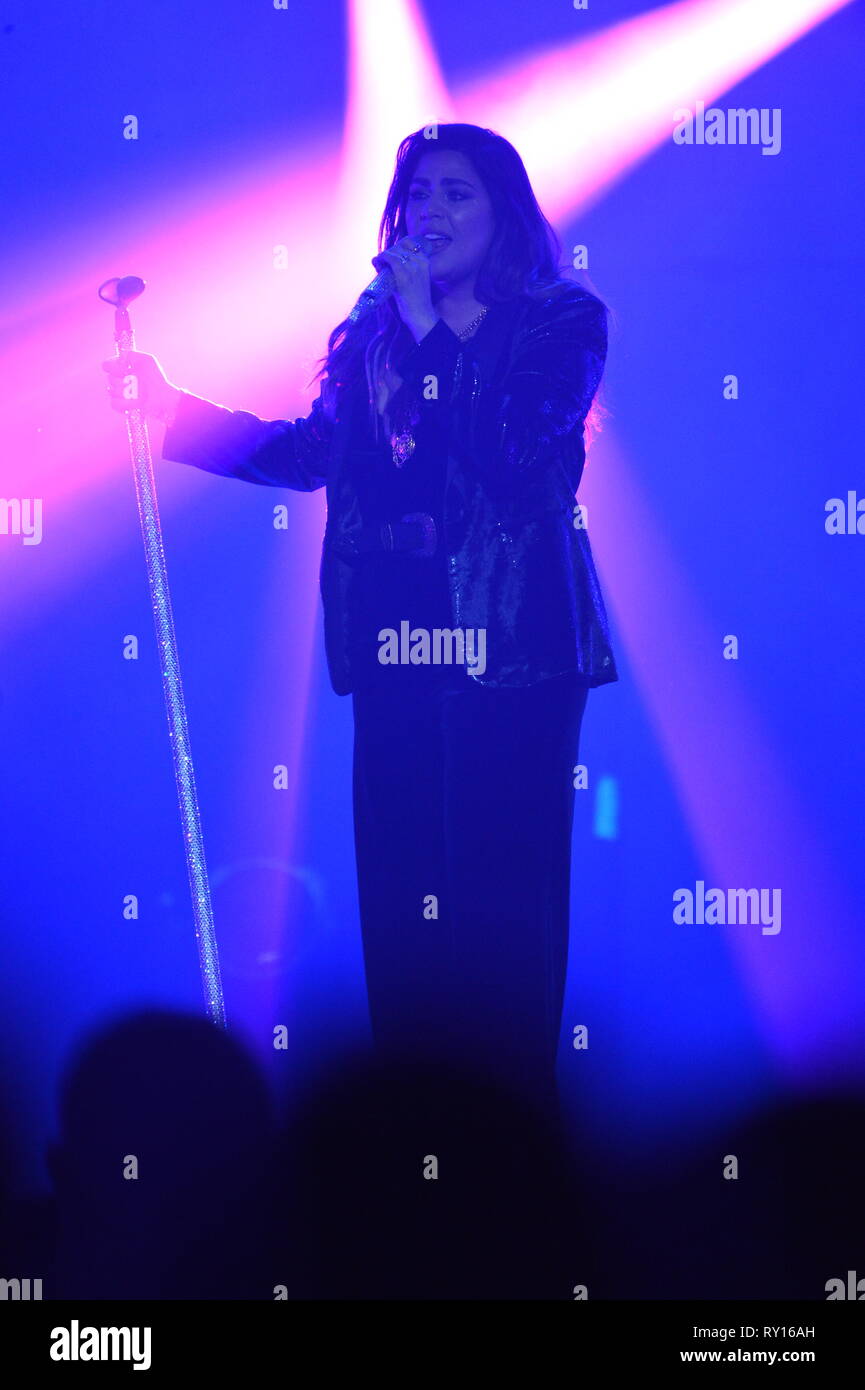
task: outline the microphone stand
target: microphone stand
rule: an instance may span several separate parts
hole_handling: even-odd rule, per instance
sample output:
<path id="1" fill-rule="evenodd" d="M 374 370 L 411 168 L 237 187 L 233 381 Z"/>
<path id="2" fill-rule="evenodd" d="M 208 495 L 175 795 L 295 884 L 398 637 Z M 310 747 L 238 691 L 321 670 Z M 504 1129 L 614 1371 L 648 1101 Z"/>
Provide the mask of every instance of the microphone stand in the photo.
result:
<path id="1" fill-rule="evenodd" d="M 207 1012 L 214 1025 L 226 1027 L 223 994 L 193 764 L 190 750 L 185 705 L 147 424 L 141 410 L 133 404 L 125 414 L 143 541 L 177 789 L 200 968 Z M 145 283 L 137 276 L 108 279 L 98 290 L 101 300 L 114 306 L 114 338 L 118 357 L 134 349 L 134 337 L 127 305 L 144 291 Z"/>

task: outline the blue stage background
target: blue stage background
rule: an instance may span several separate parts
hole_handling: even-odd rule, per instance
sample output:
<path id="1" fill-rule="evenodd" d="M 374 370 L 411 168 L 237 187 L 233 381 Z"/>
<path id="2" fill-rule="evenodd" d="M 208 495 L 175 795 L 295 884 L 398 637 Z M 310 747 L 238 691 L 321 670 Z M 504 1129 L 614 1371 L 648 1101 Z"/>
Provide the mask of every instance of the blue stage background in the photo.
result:
<path id="1" fill-rule="evenodd" d="M 613 1163 L 680 1149 L 777 1099 L 862 1082 L 865 864 L 861 836 L 865 535 L 827 535 L 826 501 L 865 491 L 861 458 L 863 15 L 848 5 L 758 65 L 712 104 L 783 111 L 783 148 L 677 146 L 671 137 L 620 170 L 586 210 L 556 222 L 565 247 L 589 246 L 591 283 L 615 314 L 603 394 L 609 416 L 586 469 L 590 533 L 610 605 L 621 681 L 590 695 L 581 750 L 591 784 L 577 795 L 571 951 L 559 1075 L 572 1125 Z M 159 265 L 209 196 L 232 216 L 231 183 L 341 136 L 347 96 L 347 17 L 341 3 L 274 9 L 231 0 L 207 7 L 89 4 L 84 14 L 53 1 L 3 6 L 4 202 L 0 244 L 13 287 L 1 344 L 13 363 L 22 334 L 35 347 L 14 387 L 1 495 L 44 497 L 44 539 L 33 547 L 3 534 L 2 827 L 0 1038 L 11 1191 L 45 1191 L 58 1082 L 73 1045 L 94 1026 L 145 1004 L 200 1011 L 201 995 L 171 766 L 125 435 L 105 403 L 99 360 L 111 354 L 111 317 L 95 296 L 99 278 L 137 272 L 150 281 L 136 317 L 139 347 L 157 354 L 174 380 L 205 396 L 274 417 L 306 412 L 316 349 L 299 360 L 267 351 L 267 374 L 232 344 L 238 315 L 264 312 L 238 292 L 207 327 L 159 286 Z M 244 486 L 158 462 L 157 471 L 229 1016 L 280 1091 L 343 1050 L 368 1047 L 350 817 L 351 703 L 329 691 L 316 599 L 322 499 Z M 444 0 L 416 8 L 449 87 L 663 8 L 644 3 L 503 5 Z M 755 885 L 783 889 L 783 929 L 673 923 L 672 892 L 698 882 L 749 887 L 755 861 L 766 869 Z M 694 747 L 736 750 L 688 773 L 670 752 L 683 719 Z M 375 253 L 375 221 L 340 229 L 365 262 Z M 306 193 L 286 190 L 285 225 L 305 225 Z M 203 242 L 201 298 L 223 294 Z M 747 823 L 750 853 L 736 876 L 737 814 Z M 135 259 L 142 230 L 159 250 L 152 266 Z M 138 142 L 118 138 L 125 113 L 141 116 Z M 272 768 L 284 762 L 292 774 L 288 793 L 272 789 Z M 140 660 L 122 660 L 124 635 L 139 635 Z M 552 113 L 549 140 L 567 143 L 572 132 Z M 617 477 L 635 488 L 624 526 Z M 276 1025 L 289 1027 L 289 1051 L 273 1050 Z M 738 661 L 721 657 L 726 635 L 739 637 Z M 726 374 L 739 377 L 739 400 L 723 399 Z M 287 530 L 273 530 L 272 507 L 287 505 Z M 123 918 L 124 895 L 138 895 L 138 919 Z M 570 1045 L 577 1025 L 589 1027 L 588 1050 Z"/>

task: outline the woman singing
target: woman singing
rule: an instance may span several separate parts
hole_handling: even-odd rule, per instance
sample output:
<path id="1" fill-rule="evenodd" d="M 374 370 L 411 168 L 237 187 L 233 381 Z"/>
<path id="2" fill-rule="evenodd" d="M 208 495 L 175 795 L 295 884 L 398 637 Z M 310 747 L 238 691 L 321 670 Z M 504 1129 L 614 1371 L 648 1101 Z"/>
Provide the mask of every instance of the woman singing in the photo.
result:
<path id="1" fill-rule="evenodd" d="M 378 1048 L 401 1057 L 445 1056 L 539 1096 L 552 1089 L 567 965 L 573 778 L 587 689 L 618 679 L 588 539 L 575 516 L 575 496 L 585 460 L 584 429 L 606 360 L 606 311 L 601 301 L 559 273 L 560 243 L 536 202 L 522 160 L 503 137 L 471 124 L 443 124 L 402 141 L 382 221 L 376 267 L 392 270 L 396 291 L 372 312 L 334 328 L 320 373 L 321 391 L 305 419 L 267 421 L 211 403 L 169 384 L 155 358 L 139 353 L 106 363 L 115 408 L 124 409 L 119 377 L 132 371 L 139 379 L 139 405 L 167 424 L 162 457 L 251 482 L 310 491 L 326 486 L 328 507 L 321 571 L 328 665 L 335 692 L 352 695 L 354 715 L 354 826 L 363 946 L 372 1030 Z"/>

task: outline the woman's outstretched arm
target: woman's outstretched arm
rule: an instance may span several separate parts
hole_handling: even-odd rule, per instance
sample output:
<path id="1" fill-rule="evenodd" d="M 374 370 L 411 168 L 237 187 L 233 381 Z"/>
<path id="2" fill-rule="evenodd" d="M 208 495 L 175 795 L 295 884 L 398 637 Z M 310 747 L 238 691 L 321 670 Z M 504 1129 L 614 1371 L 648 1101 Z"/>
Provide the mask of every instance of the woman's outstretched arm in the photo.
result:
<path id="1" fill-rule="evenodd" d="M 309 415 L 293 420 L 262 420 L 250 412 L 228 409 L 172 385 L 156 358 L 149 354 L 131 351 L 102 363 L 108 375 L 112 408 L 121 412 L 137 406 L 145 415 L 164 421 L 167 426 L 161 454 L 165 459 L 192 465 L 223 476 L 229 476 L 260 484 L 311 491 L 325 485 L 332 440 L 332 423 L 323 406 L 321 394 L 314 402 Z"/>
<path id="2" fill-rule="evenodd" d="M 186 392 L 181 392 L 165 433 L 162 455 L 165 459 L 191 465 L 219 475 L 233 477 L 249 482 L 304 491 L 314 491 L 326 483 L 333 425 L 325 414 L 320 394 L 314 402 L 309 415 L 293 420 L 264 420 L 244 410 L 232 410 Z"/>

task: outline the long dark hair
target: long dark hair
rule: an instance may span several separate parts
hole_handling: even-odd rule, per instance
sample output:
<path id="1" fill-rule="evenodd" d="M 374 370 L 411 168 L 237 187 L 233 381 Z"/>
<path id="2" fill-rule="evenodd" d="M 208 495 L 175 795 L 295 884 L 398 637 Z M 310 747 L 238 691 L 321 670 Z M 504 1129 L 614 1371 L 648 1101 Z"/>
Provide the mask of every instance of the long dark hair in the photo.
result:
<path id="1" fill-rule="evenodd" d="M 379 228 L 379 252 L 388 249 L 406 235 L 406 208 L 409 188 L 421 156 L 430 150 L 447 149 L 461 152 L 471 161 L 491 201 L 495 225 L 493 236 L 476 280 L 474 295 L 481 304 L 491 305 L 524 293 L 539 293 L 563 281 L 561 241 L 538 205 L 520 154 L 506 139 L 489 129 L 470 124 L 450 123 L 419 129 L 405 138 L 399 146 L 393 176 Z M 378 377 L 385 363 L 391 360 L 397 338 L 404 336 L 406 352 L 413 344 L 391 297 L 354 325 L 343 319 L 330 334 L 327 351 L 314 380 L 324 377 L 322 392 L 324 408 L 333 414 L 340 390 L 352 388 L 365 375 L 373 429 L 378 438 L 379 418 L 376 402 Z"/>

